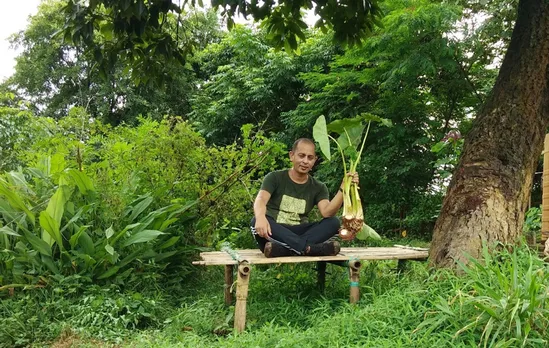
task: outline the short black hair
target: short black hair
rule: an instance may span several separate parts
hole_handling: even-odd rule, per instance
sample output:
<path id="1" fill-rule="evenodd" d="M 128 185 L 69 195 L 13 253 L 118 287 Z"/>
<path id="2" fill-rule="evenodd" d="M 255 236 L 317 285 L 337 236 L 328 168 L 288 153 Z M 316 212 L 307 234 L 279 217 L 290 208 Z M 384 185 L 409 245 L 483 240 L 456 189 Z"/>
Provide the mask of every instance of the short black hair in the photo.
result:
<path id="1" fill-rule="evenodd" d="M 293 143 L 291 151 L 294 153 L 300 143 L 302 142 L 312 144 L 315 148 L 316 150 L 316 146 L 313 140 L 309 138 L 299 138 Z"/>

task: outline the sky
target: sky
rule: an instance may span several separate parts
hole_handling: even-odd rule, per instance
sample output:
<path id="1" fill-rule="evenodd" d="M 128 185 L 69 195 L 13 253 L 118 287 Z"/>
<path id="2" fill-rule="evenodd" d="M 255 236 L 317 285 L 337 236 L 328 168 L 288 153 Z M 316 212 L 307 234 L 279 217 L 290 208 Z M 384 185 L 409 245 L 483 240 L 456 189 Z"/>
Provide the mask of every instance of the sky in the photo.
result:
<path id="1" fill-rule="evenodd" d="M 14 33 L 24 29 L 27 25 L 28 17 L 36 13 L 39 4 L 42 0 L 19 0 L 15 1 L 11 0 L 0 0 L 0 82 L 14 73 L 15 59 L 17 52 L 11 48 L 8 39 L 9 36 Z"/>

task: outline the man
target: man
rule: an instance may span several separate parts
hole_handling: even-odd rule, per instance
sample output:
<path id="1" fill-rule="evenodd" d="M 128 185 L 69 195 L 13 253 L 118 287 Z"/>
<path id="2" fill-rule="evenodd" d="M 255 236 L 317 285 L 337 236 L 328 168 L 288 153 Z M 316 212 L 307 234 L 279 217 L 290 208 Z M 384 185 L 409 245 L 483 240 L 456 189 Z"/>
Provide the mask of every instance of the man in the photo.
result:
<path id="1" fill-rule="evenodd" d="M 259 192 L 254 203 L 254 217 L 251 222 L 251 229 L 261 251 L 268 257 L 274 257 L 298 255 L 319 256 L 337 255 L 341 249 L 338 241 L 327 241 L 332 237 L 337 234 L 340 224 L 339 220 L 335 217 L 343 202 L 343 196 L 341 188 L 330 202 L 327 186 L 308 174 L 317 160 L 314 141 L 306 138 L 297 139 L 288 155 L 293 165 L 291 169 L 272 172 L 266 175 Z M 323 218 L 320 222 L 310 223 L 307 218 L 309 213 L 316 204 Z M 358 175 L 353 172 L 353 181 L 358 183 Z"/>

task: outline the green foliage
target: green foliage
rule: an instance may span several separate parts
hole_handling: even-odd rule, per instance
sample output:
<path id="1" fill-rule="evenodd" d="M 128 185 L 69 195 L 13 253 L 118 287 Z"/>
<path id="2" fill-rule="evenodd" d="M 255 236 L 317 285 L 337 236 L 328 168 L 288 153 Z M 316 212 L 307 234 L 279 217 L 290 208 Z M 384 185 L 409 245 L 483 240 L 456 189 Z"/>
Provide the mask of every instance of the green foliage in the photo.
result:
<path id="1" fill-rule="evenodd" d="M 66 19 L 62 10 L 68 1 L 62 0 L 49 0 L 42 3 L 39 7 L 38 13 L 30 18 L 27 28 L 11 37 L 11 43 L 22 51 L 17 58 L 15 74 L 4 83 L 26 100 L 35 114 L 59 118 L 66 116 L 70 108 L 76 105 L 84 108 L 91 117 L 116 125 L 122 122 L 133 124 L 139 114 L 160 119 L 167 114 L 183 115 L 190 111 L 189 100 L 195 88 L 195 81 L 190 66 L 163 64 L 148 64 L 147 68 L 156 70 L 156 85 L 146 84 L 146 75 L 139 75 L 144 82 L 136 86 L 135 81 L 138 69 L 117 56 L 99 60 L 94 51 L 84 51 L 81 46 L 65 41 L 60 33 Z M 190 18 L 183 27 L 177 29 L 174 24 L 167 29 L 167 35 L 178 33 L 201 48 L 208 43 L 217 41 L 220 34 L 215 13 L 211 12 L 190 12 L 184 16 Z M 111 44 L 107 28 L 110 24 L 102 22 L 100 28 L 95 29 L 97 44 L 108 50 Z"/>
<path id="2" fill-rule="evenodd" d="M 434 166 L 437 171 L 441 185 L 445 179 L 449 178 L 457 165 L 462 149 L 464 141 L 459 131 L 451 131 L 440 141 L 432 146 L 431 151 L 436 154 L 438 158 L 434 163 Z"/>
<path id="3" fill-rule="evenodd" d="M 222 268 L 212 268 L 197 275 L 193 282 L 182 283 L 170 288 L 160 288 L 154 279 L 148 278 L 148 286 L 125 290 L 113 285 L 107 287 L 85 286 L 74 275 L 55 282 L 52 287 L 24 293 L 18 292 L 0 302 L 0 344 L 10 346 L 50 341 L 68 330 L 76 332 L 93 345 L 111 342 L 130 347 L 195 347 L 199 346 L 218 347 L 266 346 L 274 344 L 282 347 L 355 346 L 395 347 L 468 346 L 494 346 L 510 344 L 514 346 L 543 347 L 547 338 L 547 292 L 549 285 L 548 269 L 542 260 L 523 247 L 501 251 L 493 255 L 485 255 L 487 262 L 471 263 L 460 276 L 447 270 L 429 270 L 426 263 L 413 262 L 405 273 L 399 273 L 395 261 L 380 261 L 364 262 L 360 277 L 361 301 L 355 305 L 348 305 L 349 278 L 345 269 L 329 264 L 325 295 L 317 290 L 314 268 L 310 264 L 259 266 L 254 267 L 248 302 L 246 332 L 237 335 L 232 333 L 234 307 L 224 307 L 220 282 L 223 277 Z"/>
<path id="4" fill-rule="evenodd" d="M 21 163 L 18 155 L 26 146 L 47 129 L 47 120 L 35 120 L 24 102 L 16 100 L 16 96 L 12 93 L 0 93 L 0 172 L 16 169 Z"/>
<path id="5" fill-rule="evenodd" d="M 182 64 L 197 44 L 191 40 L 182 41 L 178 29 L 170 32 L 170 23 L 174 27 L 185 26 L 192 18 L 181 16 L 183 9 L 188 2 L 194 6 L 198 1 L 193 0 L 176 4 L 170 0 L 157 2 L 131 1 L 95 0 L 85 4 L 72 0 L 68 0 L 63 10 L 66 21 L 62 33 L 66 42 L 70 42 L 83 46 L 88 54 L 93 53 L 102 73 L 106 75 L 114 62 L 120 59 L 131 65 L 134 80 L 153 79 L 158 78 L 157 73 L 162 72 L 162 65 L 171 65 Z M 304 42 L 306 25 L 302 20 L 303 16 L 301 9 L 315 9 L 315 13 L 321 17 L 316 26 L 324 30 L 334 29 L 334 39 L 344 44 L 356 45 L 379 24 L 381 10 L 376 0 L 363 2 L 347 1 L 342 4 L 336 2 L 316 1 L 281 1 L 277 3 L 266 3 L 260 6 L 254 1 L 241 0 L 235 1 L 222 1 L 212 1 L 212 7 L 216 10 L 223 8 L 221 15 L 226 18 L 230 30 L 234 25 L 234 16 L 239 14 L 245 17 L 251 15 L 255 20 L 262 21 L 269 37 L 277 48 L 285 48 L 289 53 L 297 50 L 298 38 Z M 100 34 L 106 38 L 105 42 L 97 38 Z M 204 7 L 203 1 L 199 0 L 197 5 Z"/>
<path id="6" fill-rule="evenodd" d="M 302 85 L 295 76 L 301 68 L 296 60 L 284 52 L 276 52 L 265 43 L 264 35 L 254 33 L 251 29 L 237 25 L 220 43 L 208 46 L 200 55 L 197 63 L 198 71 L 204 82 L 192 100 L 192 112 L 188 115 L 209 142 L 221 145 L 232 143 L 241 126 L 247 123 L 258 124 L 265 132 L 281 132 L 283 128 L 279 118 L 280 113 L 295 108 L 297 99 L 302 90 Z"/>
<path id="7" fill-rule="evenodd" d="M 113 129 L 96 121 L 88 123 L 86 115 L 76 111 L 58 123 L 56 131 L 52 136 L 40 139 L 21 156 L 32 167 L 38 166 L 41 158 L 55 154 L 64 165 L 74 168 L 84 168 L 94 182 L 101 204 L 97 204 L 95 219 L 106 228 L 123 215 L 126 208 L 139 196 L 150 195 L 151 204 L 149 208 L 154 210 L 173 204 L 184 204 L 200 199 L 200 203 L 191 210 L 192 214 L 175 224 L 173 228 L 178 230 L 185 244 L 212 246 L 231 235 L 235 229 L 241 229 L 249 223 L 252 202 L 259 186 L 259 180 L 270 170 L 279 166 L 282 145 L 267 138 L 262 131 L 257 131 L 250 125 L 242 126 L 242 133 L 237 143 L 223 147 L 207 147 L 202 137 L 191 129 L 190 125 L 179 118 L 169 118 L 161 122 L 140 118 L 140 125 L 134 128 L 120 127 Z"/>
<path id="8" fill-rule="evenodd" d="M 42 289 L 10 298 L 3 298 L 0 304 L 0 346 L 21 347 L 42 342 L 52 341 L 69 330 L 87 337 L 119 343 L 132 336 L 135 330 L 158 327 L 163 319 L 168 315 L 166 301 L 162 296 L 150 292 L 128 291 L 122 292 L 118 286 L 100 287 L 89 284 L 82 295 L 80 288 L 78 298 L 69 292 L 74 284 L 72 282 L 80 283 L 80 280 L 69 277 L 60 282 L 56 283 L 54 289 Z"/>
<path id="9" fill-rule="evenodd" d="M 541 224 L 542 212 L 541 207 L 532 207 L 527 210 L 523 227 L 523 232 L 525 236 L 531 243 L 531 244 L 535 244 L 539 242 L 541 235 Z"/>
<path id="10" fill-rule="evenodd" d="M 454 338 L 473 332 L 481 346 L 542 346 L 547 344 L 549 321 L 549 273 L 546 265 L 529 250 L 517 247 L 510 252 L 505 250 L 494 255 L 490 255 L 485 245 L 482 261 L 472 260 L 469 265 L 460 265 L 469 280 L 445 298 L 441 297 L 433 304 L 437 309 L 418 329 L 427 328 L 429 333 L 442 326 L 446 330 L 456 330 Z"/>
<path id="11" fill-rule="evenodd" d="M 447 33 L 453 31 L 461 15 L 461 8 L 446 3 L 436 4 L 429 1 L 397 1 L 386 5 L 386 15 L 383 19 L 383 27 L 376 30 L 373 35 L 365 40 L 363 46 L 346 50 L 325 67 L 321 66 L 300 75 L 308 91 L 295 110 L 281 114 L 281 120 L 286 126 L 286 136 L 292 138 L 310 135 L 318 115 L 325 115 L 328 123 L 343 119 L 352 119 L 364 113 L 371 113 L 392 121 L 393 128 L 372 128 L 358 171 L 361 179 L 361 192 L 367 223 L 383 234 L 412 227 L 406 225 L 405 220 L 412 222 L 415 232 L 426 234 L 438 213 L 438 209 L 429 210 L 427 215 L 418 216 L 417 204 L 432 198 L 436 199 L 431 206 L 436 206 L 441 185 L 439 176 L 432 164 L 446 156 L 429 151 L 452 129 L 457 128 L 465 134 L 468 129 L 461 124 L 468 123 L 465 116 L 480 106 L 485 92 L 470 84 L 472 73 L 486 83 L 487 76 L 482 73 L 486 68 L 479 57 L 467 62 L 476 66 L 477 71 L 462 71 L 463 60 L 469 56 L 458 42 L 449 39 Z M 334 172 L 342 172 L 342 166 L 329 162 L 318 169 L 318 177 L 334 189 L 339 183 L 332 177 Z M 452 167 L 446 165 L 447 175 Z M 444 169 L 441 163 L 436 170 Z"/>
<path id="12" fill-rule="evenodd" d="M 140 196 L 126 206 L 122 214 L 112 221 L 95 219 L 101 202 L 89 177 L 83 172 L 73 169 L 64 169 L 56 162 L 63 159 L 55 156 L 52 163 L 48 157 L 43 163 L 48 163 L 50 167 L 34 168 L 21 172 L 9 172 L 0 178 L 0 213 L 2 226 L 0 240 L 3 255 L 0 265 L 2 286 L 10 283 L 35 284 L 48 281 L 48 276 L 58 275 L 66 276 L 76 274 L 94 281 L 116 277 L 116 282 L 122 282 L 136 269 L 161 269 L 168 258 L 185 250 L 173 248 L 174 237 L 167 231 L 179 215 L 190 207 L 192 202 L 186 205 L 174 204 L 155 210 L 148 209 L 153 199 L 148 195 Z M 52 171 L 55 166 L 61 170 Z"/>

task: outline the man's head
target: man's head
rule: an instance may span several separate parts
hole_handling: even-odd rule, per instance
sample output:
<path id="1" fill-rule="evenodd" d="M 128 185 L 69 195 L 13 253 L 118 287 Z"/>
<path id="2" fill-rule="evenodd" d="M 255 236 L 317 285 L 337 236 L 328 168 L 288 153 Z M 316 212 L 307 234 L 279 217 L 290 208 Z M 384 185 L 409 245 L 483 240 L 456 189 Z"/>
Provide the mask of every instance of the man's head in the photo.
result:
<path id="1" fill-rule="evenodd" d="M 300 138 L 293 143 L 292 149 L 289 154 L 291 160 L 293 164 L 293 169 L 298 173 L 303 174 L 307 174 L 312 168 L 316 161 L 317 157 L 315 152 L 316 148 L 314 143 L 311 139 L 305 138 Z"/>

